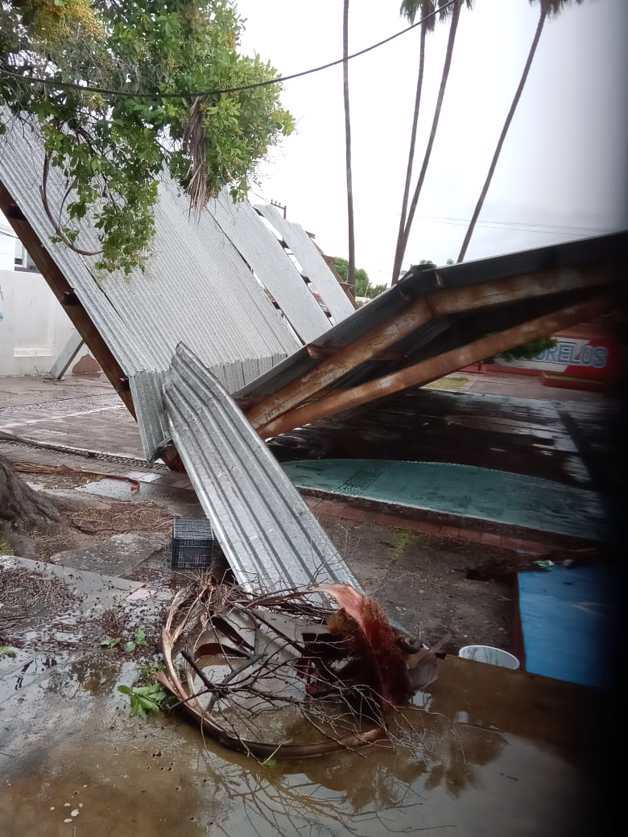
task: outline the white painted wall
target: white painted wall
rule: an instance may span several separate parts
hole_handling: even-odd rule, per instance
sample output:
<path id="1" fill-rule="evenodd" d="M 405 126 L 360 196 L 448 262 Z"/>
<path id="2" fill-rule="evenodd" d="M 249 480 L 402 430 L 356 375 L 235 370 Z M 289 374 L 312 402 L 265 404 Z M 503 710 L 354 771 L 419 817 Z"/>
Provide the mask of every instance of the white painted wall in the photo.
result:
<path id="1" fill-rule="evenodd" d="M 14 264 L 15 242 L 16 240 L 13 232 L 0 212 L 0 270 L 11 270 Z"/>
<path id="2" fill-rule="evenodd" d="M 0 376 L 41 375 L 47 373 L 58 353 L 74 330 L 72 323 L 40 274 L 27 272 L 0 269 Z"/>

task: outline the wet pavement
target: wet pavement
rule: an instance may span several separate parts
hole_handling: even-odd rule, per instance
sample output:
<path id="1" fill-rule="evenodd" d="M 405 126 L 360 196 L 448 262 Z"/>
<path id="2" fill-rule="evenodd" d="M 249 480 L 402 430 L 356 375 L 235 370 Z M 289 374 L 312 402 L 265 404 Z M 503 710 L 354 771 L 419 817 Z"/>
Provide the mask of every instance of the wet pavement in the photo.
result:
<path id="1" fill-rule="evenodd" d="M 127 580 L 61 565 L 4 557 L 2 572 L 28 569 L 67 585 L 67 596 L 45 595 L 29 588 L 22 608 L 13 606 L 14 655 L 0 657 L 0 834 L 7 837 L 48 837 L 84 835 L 127 837 L 226 835 L 365 835 L 452 833 L 472 837 L 488 835 L 590 834 L 587 818 L 594 802 L 591 766 L 596 731 L 594 720 L 601 707 L 599 694 L 583 688 L 448 656 L 442 665 L 439 679 L 394 721 L 394 746 L 381 744 L 364 751 L 344 752 L 318 759 L 260 764 L 217 747 L 175 711 L 141 720 L 130 716 L 128 700 L 117 687 L 135 684 L 147 659 L 153 661 L 165 605 L 174 592 L 165 585 Z M 101 646 L 103 635 L 114 635 L 105 615 L 117 612 L 117 636 L 128 639 L 139 625 L 146 631 L 147 655 Z M 369 583 L 383 591 L 386 572 Z M 398 561 L 404 545 L 397 544 Z"/>
<path id="2" fill-rule="evenodd" d="M 164 566 L 163 537 L 147 533 L 137 542 L 116 534 L 103 539 L 109 545 L 91 553 L 59 547 L 53 563 L 37 569 L 68 584 L 69 596 L 46 595 L 32 614 L 29 607 L 40 599 L 26 598 L 25 619 L 12 629 L 16 656 L 0 656 L 0 835 L 8 837 L 90 836 L 125 837 L 225 835 L 325 835 L 452 834 L 467 837 L 593 834 L 597 830 L 589 818 L 595 784 L 592 778 L 597 716 L 604 712 L 599 692 L 447 656 L 439 679 L 406 715 L 405 731 L 393 748 L 382 745 L 360 752 L 344 752 L 321 759 L 260 765 L 213 745 L 175 711 L 142 720 L 130 716 L 128 699 L 117 688 L 138 681 L 145 656 L 99 645 L 113 625 L 104 618 L 112 610 L 119 614 L 118 630 L 125 639 L 139 626 L 145 628 L 151 654 L 158 642 L 162 608 L 174 592 L 168 584 L 127 578 L 143 567 Z M 418 535 L 363 523 L 355 525 L 335 519 L 321 520 L 366 587 L 420 634 L 429 620 L 429 643 L 441 637 L 432 634 L 453 624 L 462 639 L 474 617 L 474 641 L 493 635 L 493 643 L 508 647 L 505 618 L 514 606 L 502 585 L 468 581 L 464 576 L 469 551 L 447 549 Z M 138 455 L 137 428 L 104 382 L 100 391 L 72 381 L 65 390 L 33 379 L 29 396 L 9 382 L 0 382 L 12 400 L 0 407 L 0 429 L 44 440 Z M 128 484 L 111 479 L 82 480 L 80 493 L 68 479 L 64 488 L 51 488 L 51 478 L 32 477 L 50 490 L 96 502 L 152 503 L 172 513 L 186 513 L 196 502 L 183 477 L 139 470 L 140 494 L 131 493 Z M 53 462 L 52 453 L 19 447 L 20 458 Z M 98 461 L 97 468 L 108 473 L 130 473 L 116 464 Z M 63 462 L 89 469 L 89 460 L 64 455 Z M 469 612 L 479 602 L 486 603 L 481 619 Z M 15 458 L 19 448 L 2 445 Z M 64 398 L 45 399 L 48 390 Z M 429 611 L 435 598 L 440 610 Z"/>
<path id="3" fill-rule="evenodd" d="M 42 837 L 79 834 L 114 837 L 169 835 L 261 835 L 332 834 L 387 835 L 449 832 L 467 837 L 485 835 L 588 834 L 585 814 L 592 799 L 591 779 L 585 768 L 590 737 L 582 711 L 590 697 L 585 692 L 548 681 L 453 658 L 445 660 L 440 679 L 431 689 L 427 711 L 408 712 L 415 734 L 410 748 L 374 748 L 362 753 L 344 752 L 321 759 L 260 765 L 215 746 L 175 714 L 142 721 L 129 717 L 126 699 L 116 691 L 117 684 L 134 682 L 135 666 L 127 663 L 90 663 L 89 657 L 74 660 L 60 657 L 52 669 L 41 656 L 21 651 L 16 659 L 0 662 L 0 750 L 3 768 L 0 790 L 0 832 L 7 837 Z M 29 677 L 16 687 L 20 671 L 30 659 Z"/>
<path id="4" fill-rule="evenodd" d="M 34 377 L 0 378 L 0 431 L 44 443 L 107 453 L 111 455 L 144 459 L 136 423 L 107 380 L 102 378 L 67 378 L 61 381 L 48 381 Z"/>

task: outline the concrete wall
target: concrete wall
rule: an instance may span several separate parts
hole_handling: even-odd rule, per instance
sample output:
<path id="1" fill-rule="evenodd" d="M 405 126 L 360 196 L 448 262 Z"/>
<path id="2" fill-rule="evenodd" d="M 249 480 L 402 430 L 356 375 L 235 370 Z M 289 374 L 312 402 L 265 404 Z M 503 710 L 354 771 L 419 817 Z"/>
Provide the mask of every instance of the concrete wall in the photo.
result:
<path id="1" fill-rule="evenodd" d="M 12 270 L 14 262 L 15 240 L 12 232 L 0 214 L 0 270 Z"/>
<path id="2" fill-rule="evenodd" d="M 7 270 L 0 270 L 0 376 L 23 375 L 41 375 L 47 372 L 61 349 L 74 330 L 73 325 L 40 274 Z M 87 353 L 83 349 L 79 355 Z"/>

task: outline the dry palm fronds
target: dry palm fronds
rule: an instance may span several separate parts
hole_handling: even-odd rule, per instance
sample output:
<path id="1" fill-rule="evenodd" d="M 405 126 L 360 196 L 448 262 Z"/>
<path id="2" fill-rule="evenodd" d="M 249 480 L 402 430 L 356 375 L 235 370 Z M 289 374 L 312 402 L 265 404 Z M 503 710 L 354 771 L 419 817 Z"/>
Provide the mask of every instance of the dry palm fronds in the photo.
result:
<path id="1" fill-rule="evenodd" d="M 113 474 L 101 471 L 96 471 L 74 468 L 64 465 L 52 465 L 24 462 L 14 462 L 13 466 L 15 470 L 21 473 L 54 475 L 81 476 L 111 479 L 130 483 L 130 489 L 132 493 L 140 491 L 140 484 L 138 480 L 128 476 Z"/>
<path id="2" fill-rule="evenodd" d="M 204 97 L 196 97 L 190 109 L 189 117 L 183 135 L 183 149 L 190 157 L 192 161 L 188 174 L 187 193 L 190 199 L 190 210 L 199 213 L 205 207 L 212 196 L 208 180 L 207 135 L 205 123 L 206 115 L 206 101 Z"/>
<path id="3" fill-rule="evenodd" d="M 120 534 L 131 532 L 141 532 L 162 533 L 169 532 L 172 528 L 172 517 L 158 507 L 147 507 L 141 508 L 134 507 L 130 509 L 122 507 L 119 512 L 109 511 L 105 517 L 100 511 L 75 512 L 70 519 L 73 527 L 87 534 L 98 534 L 110 532 Z"/>
<path id="4" fill-rule="evenodd" d="M 159 678 L 206 733 L 226 747 L 263 760 L 273 757 L 298 758 L 323 755 L 342 749 L 353 750 L 390 736 L 387 715 L 408 701 L 416 687 L 418 670 L 427 660 L 430 664 L 430 680 L 434 680 L 434 661 L 428 650 L 411 648 L 392 627 L 377 604 L 351 588 L 342 585 L 257 595 L 203 578 L 175 595 L 161 637 L 167 671 Z M 335 599 L 341 606 L 335 609 L 321 593 Z"/>

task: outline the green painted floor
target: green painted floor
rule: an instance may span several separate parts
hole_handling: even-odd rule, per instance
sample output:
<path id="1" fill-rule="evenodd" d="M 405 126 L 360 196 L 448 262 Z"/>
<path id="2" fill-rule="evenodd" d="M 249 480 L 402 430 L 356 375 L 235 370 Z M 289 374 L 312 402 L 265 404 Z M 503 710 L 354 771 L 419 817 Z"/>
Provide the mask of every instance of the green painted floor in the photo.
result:
<path id="1" fill-rule="evenodd" d="M 431 462 L 407 462 L 380 460 L 329 459 L 323 460 L 293 461 L 282 466 L 298 488 L 316 489 L 343 495 L 381 501 L 409 507 L 481 519 L 555 533 L 603 541 L 605 532 L 603 508 L 595 492 L 540 478 L 472 466 Z"/>

